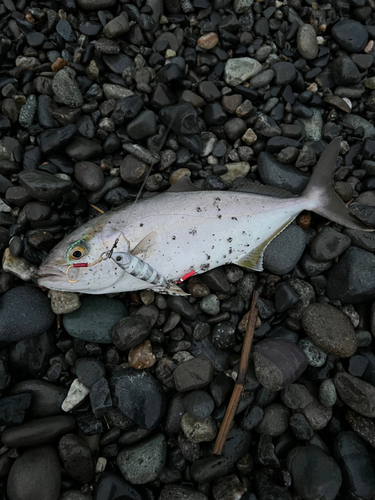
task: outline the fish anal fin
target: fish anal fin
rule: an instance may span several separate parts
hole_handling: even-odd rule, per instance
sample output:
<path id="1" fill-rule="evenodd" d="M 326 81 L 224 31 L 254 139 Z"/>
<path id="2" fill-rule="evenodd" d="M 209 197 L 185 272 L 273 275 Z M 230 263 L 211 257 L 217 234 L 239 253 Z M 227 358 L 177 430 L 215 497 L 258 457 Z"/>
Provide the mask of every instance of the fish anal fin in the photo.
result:
<path id="1" fill-rule="evenodd" d="M 151 255 L 155 249 L 158 238 L 158 234 L 156 231 L 152 231 L 145 236 L 131 251 L 131 254 L 139 257 L 141 254 L 143 260 Z"/>
<path id="2" fill-rule="evenodd" d="M 232 187 L 229 189 L 230 191 L 245 192 L 266 196 L 281 198 L 294 198 L 295 196 L 286 190 L 279 188 L 254 182 L 247 179 L 237 178 L 233 183 Z"/>
<path id="3" fill-rule="evenodd" d="M 151 290 L 152 290 L 159 293 L 177 296 L 187 296 L 191 295 L 187 293 L 182 290 L 179 286 L 172 282 L 168 282 L 166 286 L 164 287 L 152 287 Z"/>
<path id="4" fill-rule="evenodd" d="M 187 176 L 183 176 L 166 191 L 168 193 L 192 192 L 203 191 L 193 184 Z"/>
<path id="5" fill-rule="evenodd" d="M 279 235 L 284 229 L 286 229 L 294 219 L 294 217 L 290 219 L 269 237 L 263 242 L 256 247 L 249 253 L 234 263 L 242 267 L 253 270 L 258 271 L 263 271 L 263 263 L 264 253 L 267 247 L 275 237 Z"/>

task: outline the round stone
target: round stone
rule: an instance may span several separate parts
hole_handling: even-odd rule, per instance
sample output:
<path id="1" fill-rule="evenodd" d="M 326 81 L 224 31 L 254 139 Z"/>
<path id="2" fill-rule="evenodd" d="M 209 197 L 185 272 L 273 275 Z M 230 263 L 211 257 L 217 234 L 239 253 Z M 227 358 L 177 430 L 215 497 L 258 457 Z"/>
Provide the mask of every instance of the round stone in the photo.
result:
<path id="1" fill-rule="evenodd" d="M 113 394 L 117 400 L 117 404 L 121 412 L 143 429 L 150 429 L 156 426 L 165 411 L 166 403 L 166 398 L 160 383 L 150 374 L 146 371 L 139 371 L 132 368 L 126 368 L 116 372 L 110 379 L 110 387 Z"/>
<path id="2" fill-rule="evenodd" d="M 297 33 L 297 46 L 298 50 L 302 57 L 308 60 L 311 60 L 316 58 L 318 54 L 319 47 L 317 42 L 317 38 L 315 30 L 310 24 L 303 24 L 299 29 Z"/>
<path id="3" fill-rule="evenodd" d="M 285 339 L 273 338 L 275 339 L 265 339 L 255 345 L 253 358 L 256 376 L 259 382 L 266 388 L 271 391 L 277 391 L 282 389 L 293 382 L 300 377 L 307 367 L 308 363 L 307 357 L 301 349 L 294 343 Z"/>
<path id="4" fill-rule="evenodd" d="M 143 484 L 155 481 L 165 464 L 166 458 L 166 437 L 162 434 L 157 434 L 132 446 L 128 446 L 117 455 L 117 464 L 124 478 L 132 484 Z"/>
<path id="5" fill-rule="evenodd" d="M 352 409 L 364 417 L 375 418 L 375 387 L 372 385 L 358 378 L 344 372 L 341 372 L 336 374 L 334 381 L 335 386 L 338 393 L 343 402 Z"/>
<path id="6" fill-rule="evenodd" d="M 280 436 L 282 434 L 287 430 L 288 426 L 288 422 L 290 415 L 290 410 L 283 405 L 275 403 L 267 406 L 264 410 L 264 415 L 262 421 L 257 425 L 256 430 L 259 434 L 263 434 L 272 437 Z"/>
<path id="7" fill-rule="evenodd" d="M 342 477 L 340 469 L 336 462 L 319 448 L 315 446 L 295 447 L 289 453 L 287 459 L 287 465 L 292 477 L 294 487 L 298 494 L 305 500 L 314 500 L 318 499 L 331 500 L 335 500 L 342 483 Z"/>
<path id="8" fill-rule="evenodd" d="M 0 311 L 0 340 L 3 342 L 14 342 L 39 336 L 50 328 L 55 318 L 51 308 L 50 302 L 46 294 L 36 287 L 18 286 L 7 291 L 2 297 Z"/>
<path id="9" fill-rule="evenodd" d="M 267 247 L 264 254 L 264 267 L 274 274 L 281 275 L 287 274 L 295 267 L 303 253 L 307 242 L 306 234 L 304 232 L 298 225 L 291 225 L 279 234 Z"/>
<path id="10" fill-rule="evenodd" d="M 89 191 L 97 191 L 103 187 L 104 183 L 104 177 L 103 172 L 99 166 L 94 163 L 87 161 L 82 161 L 75 164 L 75 178 L 80 185 Z"/>
<path id="11" fill-rule="evenodd" d="M 247 80 L 252 78 L 262 70 L 262 66 L 257 60 L 247 57 L 242 58 L 230 58 L 226 63 L 224 72 L 224 76 L 225 82 L 229 85 L 234 86 L 239 85 Z"/>
<path id="12" fill-rule="evenodd" d="M 64 315 L 63 321 L 64 327 L 71 336 L 92 342 L 101 343 L 112 343 L 112 337 L 111 335 L 112 329 L 127 313 L 126 306 L 118 300 L 114 299 L 110 299 L 104 296 L 83 296 L 81 300 L 81 307 L 77 310 L 71 313 Z"/>
<path id="13" fill-rule="evenodd" d="M 343 19 L 334 25 L 331 32 L 333 38 L 341 48 L 345 50 L 350 53 L 357 53 L 361 52 L 366 45 L 368 40 L 368 33 L 366 29 L 360 22 L 350 19 Z"/>
<path id="14" fill-rule="evenodd" d="M 188 440 L 194 443 L 208 442 L 213 440 L 217 433 L 217 428 L 215 422 L 211 416 L 207 417 L 204 419 L 197 419 L 189 414 L 190 413 L 185 413 L 181 420 L 181 427 L 185 435 Z"/>
<path id="15" fill-rule="evenodd" d="M 355 353 L 357 346 L 355 331 L 348 317 L 343 313 L 337 309 L 327 304 L 317 303 L 306 307 L 302 314 L 302 324 L 307 334 L 316 345 L 327 353 L 331 353 L 341 357 L 350 357 Z"/>
<path id="16" fill-rule="evenodd" d="M 206 392 L 199 390 L 190 393 L 185 396 L 184 401 L 184 406 L 186 411 L 193 417 L 200 419 L 204 419 L 209 416 L 213 412 L 215 405 L 213 400 L 211 396 Z"/>
<path id="17" fill-rule="evenodd" d="M 54 448 L 49 446 L 42 446 L 25 451 L 14 463 L 10 471 L 7 483 L 7 493 L 9 500 L 27 500 L 31 498 L 36 498 L 39 500 L 57 500 L 60 492 L 61 474 L 59 458 Z"/>

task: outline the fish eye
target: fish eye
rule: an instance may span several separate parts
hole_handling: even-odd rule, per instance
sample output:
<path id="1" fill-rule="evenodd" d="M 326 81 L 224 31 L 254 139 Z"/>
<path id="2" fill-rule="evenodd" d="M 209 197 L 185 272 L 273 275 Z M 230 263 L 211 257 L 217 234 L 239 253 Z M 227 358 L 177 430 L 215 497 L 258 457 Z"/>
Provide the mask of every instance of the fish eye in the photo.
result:
<path id="1" fill-rule="evenodd" d="M 85 248 L 82 246 L 75 246 L 70 252 L 69 257 L 74 260 L 77 260 L 84 256 L 87 252 Z"/>
<path id="2" fill-rule="evenodd" d="M 121 256 L 117 256 L 116 259 L 117 262 L 119 262 L 123 259 L 122 258 Z"/>

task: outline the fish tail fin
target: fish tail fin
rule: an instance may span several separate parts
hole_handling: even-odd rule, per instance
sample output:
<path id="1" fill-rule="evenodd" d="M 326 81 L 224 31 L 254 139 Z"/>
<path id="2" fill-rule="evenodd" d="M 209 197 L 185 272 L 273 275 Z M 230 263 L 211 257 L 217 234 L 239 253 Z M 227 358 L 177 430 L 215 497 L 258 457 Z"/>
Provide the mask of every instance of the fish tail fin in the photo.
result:
<path id="1" fill-rule="evenodd" d="M 341 142 L 341 137 L 337 137 L 330 143 L 321 156 L 317 165 L 307 186 L 302 195 L 308 201 L 309 207 L 312 211 L 346 227 L 352 229 L 358 229 L 366 231 L 375 231 L 363 224 L 353 215 L 345 204 L 337 194 L 333 191 L 333 176 L 336 166 L 336 162 L 339 154 Z"/>

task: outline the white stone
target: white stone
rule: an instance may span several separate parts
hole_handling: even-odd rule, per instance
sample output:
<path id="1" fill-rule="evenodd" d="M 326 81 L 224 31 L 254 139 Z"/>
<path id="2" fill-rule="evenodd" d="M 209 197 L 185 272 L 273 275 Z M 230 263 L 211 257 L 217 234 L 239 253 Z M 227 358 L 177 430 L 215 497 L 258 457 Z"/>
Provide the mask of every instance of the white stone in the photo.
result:
<path id="1" fill-rule="evenodd" d="M 185 412 L 181 420 L 181 427 L 185 435 L 188 440 L 194 443 L 208 442 L 214 439 L 217 433 L 217 427 L 215 422 L 211 416 L 201 420 L 196 419 Z"/>
<path id="2" fill-rule="evenodd" d="M 4 251 L 3 260 L 3 270 L 12 274 L 24 281 L 29 281 L 36 276 L 37 268 L 24 259 L 19 257 L 13 257 L 10 253 L 9 247 Z"/>
<path id="3" fill-rule="evenodd" d="M 81 305 L 79 297 L 77 293 L 58 291 L 54 290 L 50 290 L 48 295 L 51 300 L 51 307 L 54 313 L 57 315 L 70 313 L 78 309 Z"/>
<path id="4" fill-rule="evenodd" d="M 155 296 L 155 292 L 151 290 L 143 290 L 141 291 L 140 292 L 140 298 L 144 305 L 146 305 L 146 306 L 153 303 L 154 301 Z"/>
<path id="5" fill-rule="evenodd" d="M 0 199 L 0 212 L 5 213 L 10 213 L 12 211 L 11 207 L 10 207 Z"/>
<path id="6" fill-rule="evenodd" d="M 12 152 L 7 149 L 6 147 L 1 144 L 0 145 L 0 158 L 1 160 L 5 160 L 14 161 L 14 157 Z"/>
<path id="7" fill-rule="evenodd" d="M 249 128 L 241 138 L 243 142 L 250 146 L 251 145 L 257 141 L 257 136 L 254 131 L 250 128 Z"/>
<path id="8" fill-rule="evenodd" d="M 70 387 L 67 395 L 61 406 L 62 410 L 66 412 L 70 411 L 78 405 L 82 401 L 83 401 L 90 391 L 91 390 L 87 387 L 77 378 L 72 383 Z"/>
<path id="9" fill-rule="evenodd" d="M 119 100 L 123 99 L 132 95 L 134 95 L 134 92 L 130 90 L 119 85 L 113 84 L 103 84 L 103 89 L 106 99 L 112 99 Z"/>
<path id="10" fill-rule="evenodd" d="M 231 183 L 238 177 L 245 177 L 248 173 L 250 170 L 250 165 L 248 162 L 240 161 L 242 162 L 229 163 L 225 165 L 227 167 L 228 171 L 228 172 L 220 176 L 223 181 L 230 184 Z"/>
<path id="11" fill-rule="evenodd" d="M 225 81 L 228 85 L 234 86 L 239 85 L 247 80 L 248 80 L 258 74 L 262 70 L 262 66 L 257 60 L 247 57 L 242 58 L 238 58 L 230 59 L 226 62 L 224 73 L 224 77 Z"/>
<path id="12" fill-rule="evenodd" d="M 107 463 L 107 458 L 103 457 L 99 457 L 97 461 L 95 469 L 95 473 L 99 474 L 105 471 Z"/>

